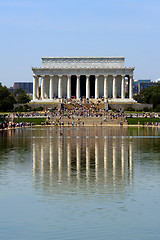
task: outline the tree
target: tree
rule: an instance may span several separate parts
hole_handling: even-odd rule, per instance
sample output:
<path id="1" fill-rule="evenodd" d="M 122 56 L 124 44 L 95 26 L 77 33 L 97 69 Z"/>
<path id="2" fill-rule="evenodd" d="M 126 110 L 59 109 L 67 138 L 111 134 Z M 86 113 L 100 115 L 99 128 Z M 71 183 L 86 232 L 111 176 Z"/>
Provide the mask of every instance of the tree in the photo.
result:
<path id="1" fill-rule="evenodd" d="M 141 103 L 153 104 L 153 108 L 157 108 L 155 107 L 160 104 L 160 84 L 158 83 L 157 85 L 153 85 L 147 88 L 140 92 L 140 94 L 139 94 L 134 97 L 136 101 L 137 100 L 140 104 Z"/>
<path id="2" fill-rule="evenodd" d="M 13 108 L 14 103 L 16 103 L 16 99 L 15 98 L 12 94 L 8 89 L 6 86 L 2 86 L 1 82 L 0 84 L 0 111 L 5 111 L 12 110 Z"/>
<path id="3" fill-rule="evenodd" d="M 19 88 L 20 89 L 16 89 L 14 92 L 14 95 L 17 101 L 17 103 L 23 103 L 21 104 L 26 103 L 27 103 L 31 100 L 30 99 L 29 97 L 23 89 Z"/>

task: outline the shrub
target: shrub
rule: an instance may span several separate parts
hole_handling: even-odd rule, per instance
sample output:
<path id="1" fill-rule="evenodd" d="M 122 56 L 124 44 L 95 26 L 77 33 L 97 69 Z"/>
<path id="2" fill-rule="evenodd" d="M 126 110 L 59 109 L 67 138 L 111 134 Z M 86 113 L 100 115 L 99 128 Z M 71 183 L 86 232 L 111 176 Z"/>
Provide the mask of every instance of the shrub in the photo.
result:
<path id="1" fill-rule="evenodd" d="M 137 111 L 135 109 L 131 107 L 128 107 L 124 110 L 127 111 Z"/>

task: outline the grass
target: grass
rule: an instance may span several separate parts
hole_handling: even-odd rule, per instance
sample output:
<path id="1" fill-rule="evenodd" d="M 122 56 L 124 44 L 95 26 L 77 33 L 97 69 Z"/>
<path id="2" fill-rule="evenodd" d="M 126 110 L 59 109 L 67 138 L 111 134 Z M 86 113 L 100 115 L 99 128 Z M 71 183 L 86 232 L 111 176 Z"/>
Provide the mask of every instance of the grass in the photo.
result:
<path id="1" fill-rule="evenodd" d="M 0 122 L 4 122 L 5 118 L 1 117 L 0 118 Z"/>
<path id="2" fill-rule="evenodd" d="M 127 118 L 128 123 L 129 125 L 133 125 L 136 124 L 134 125 L 138 124 L 138 122 L 141 124 L 149 122 L 147 123 L 151 123 L 160 122 L 160 118 Z"/>
<path id="3" fill-rule="evenodd" d="M 15 123 L 23 122 L 34 123 L 34 125 L 39 125 L 42 123 L 40 122 L 45 122 L 46 120 L 46 118 L 18 118 L 20 119 L 16 118 L 14 120 Z"/>

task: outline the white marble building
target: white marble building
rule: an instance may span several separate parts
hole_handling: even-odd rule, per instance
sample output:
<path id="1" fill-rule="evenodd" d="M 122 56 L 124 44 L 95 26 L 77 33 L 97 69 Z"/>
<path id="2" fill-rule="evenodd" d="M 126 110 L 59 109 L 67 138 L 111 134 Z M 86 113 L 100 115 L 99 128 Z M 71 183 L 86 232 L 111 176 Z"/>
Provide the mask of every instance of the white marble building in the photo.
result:
<path id="1" fill-rule="evenodd" d="M 51 102 L 57 99 L 67 98 L 69 99 L 73 97 L 79 99 L 82 97 L 89 98 L 87 99 L 93 98 L 97 99 L 103 97 L 110 102 L 134 102 L 133 97 L 133 75 L 134 67 L 125 67 L 124 63 L 125 57 L 42 57 L 42 67 L 32 67 L 33 75 L 33 98 L 32 102 Z M 128 96 L 129 97 L 125 98 L 125 82 L 128 81 L 129 87 Z M 39 92 L 39 87 L 41 84 L 41 95 Z M 39 83 L 40 78 L 41 82 Z"/>

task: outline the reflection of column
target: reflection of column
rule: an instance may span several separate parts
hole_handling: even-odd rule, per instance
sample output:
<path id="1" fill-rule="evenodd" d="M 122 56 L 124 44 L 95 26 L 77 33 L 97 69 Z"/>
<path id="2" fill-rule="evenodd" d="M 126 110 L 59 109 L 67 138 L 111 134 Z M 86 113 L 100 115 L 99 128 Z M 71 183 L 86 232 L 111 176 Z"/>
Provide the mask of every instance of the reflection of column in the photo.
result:
<path id="1" fill-rule="evenodd" d="M 86 138 L 86 177 L 87 183 L 89 181 L 90 169 L 90 153 L 89 140 L 90 139 Z"/>
<path id="2" fill-rule="evenodd" d="M 86 98 L 88 98 L 89 100 L 90 96 L 90 81 L 89 76 L 86 76 Z"/>
<path id="3" fill-rule="evenodd" d="M 59 76 L 58 87 L 58 98 L 62 98 L 62 76 Z"/>
<path id="4" fill-rule="evenodd" d="M 44 148 L 42 143 L 41 150 L 41 176 L 43 179 L 44 169 Z"/>
<path id="5" fill-rule="evenodd" d="M 99 98 L 99 85 L 98 76 L 95 76 L 95 99 Z"/>
<path id="6" fill-rule="evenodd" d="M 61 180 L 62 176 L 62 138 L 60 137 L 58 137 L 58 168 L 59 180 Z"/>
<path id="7" fill-rule="evenodd" d="M 37 174 L 39 171 L 39 153 L 37 145 L 34 140 L 33 145 L 33 178 L 35 182 L 37 175 Z"/>
<path id="8" fill-rule="evenodd" d="M 114 141 L 113 143 L 113 182 L 115 185 L 116 171 L 116 145 Z"/>
<path id="9" fill-rule="evenodd" d="M 68 75 L 67 84 L 67 98 L 70 99 L 71 97 L 71 77 L 72 76 Z"/>
<path id="10" fill-rule="evenodd" d="M 124 155 L 125 157 L 124 153 L 125 155 L 124 146 L 124 141 L 122 138 L 121 147 L 121 167 L 122 179 L 124 179 L 125 175 L 125 160 Z"/>
<path id="11" fill-rule="evenodd" d="M 35 178 L 36 166 L 36 150 L 35 143 L 33 143 L 33 174 Z"/>
<path id="12" fill-rule="evenodd" d="M 122 75 L 121 86 L 121 98 L 124 99 L 125 97 L 125 75 Z"/>
<path id="13" fill-rule="evenodd" d="M 67 146 L 67 170 L 68 180 L 70 180 L 71 174 L 71 143 L 72 142 L 68 141 Z"/>
<path id="14" fill-rule="evenodd" d="M 76 91 L 76 98 L 79 99 L 80 97 L 80 76 L 78 74 L 77 78 Z"/>
<path id="15" fill-rule="evenodd" d="M 53 172 L 53 146 L 51 140 L 50 142 L 50 176 L 52 176 Z"/>
<path id="16" fill-rule="evenodd" d="M 108 151 L 107 138 L 104 138 L 104 177 L 106 181 L 107 173 L 107 169 L 108 155 Z"/>
<path id="17" fill-rule="evenodd" d="M 77 136 L 77 142 L 76 151 L 76 155 L 77 163 L 76 161 L 77 167 L 77 179 L 79 183 L 80 177 L 80 170 L 81 164 L 80 166 L 81 162 L 80 160 L 81 160 L 80 143 L 80 140 Z"/>
<path id="18" fill-rule="evenodd" d="M 113 98 L 116 98 L 117 96 L 117 92 L 116 79 L 116 75 L 113 75 Z"/>
<path id="19" fill-rule="evenodd" d="M 99 158 L 99 153 L 98 144 L 98 140 L 96 137 L 95 142 L 95 178 L 97 182 L 98 180 L 98 172 Z"/>
<path id="20" fill-rule="evenodd" d="M 132 146 L 133 148 L 132 143 L 133 142 L 129 142 L 129 172 L 130 182 L 132 185 L 132 178 L 133 176 L 132 177 L 133 173 L 133 151 Z"/>

